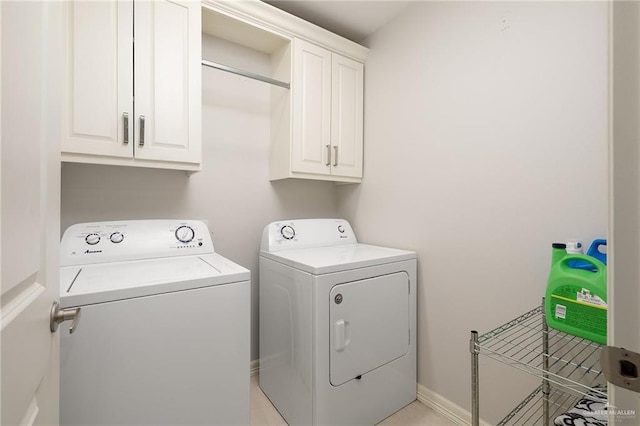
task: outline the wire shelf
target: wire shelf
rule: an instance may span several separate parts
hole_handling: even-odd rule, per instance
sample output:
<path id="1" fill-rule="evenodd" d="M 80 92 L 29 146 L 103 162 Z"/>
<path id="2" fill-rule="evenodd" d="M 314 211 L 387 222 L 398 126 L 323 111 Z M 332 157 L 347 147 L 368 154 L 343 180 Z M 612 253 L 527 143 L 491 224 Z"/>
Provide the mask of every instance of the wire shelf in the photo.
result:
<path id="1" fill-rule="evenodd" d="M 478 353 L 548 381 L 552 385 L 577 396 L 585 395 L 590 392 L 593 399 L 605 403 L 607 399 L 606 392 L 593 391 L 594 386 L 607 383 L 599 367 L 599 351 L 602 345 L 546 327 L 543 307 L 540 306 L 501 326 L 478 337 L 475 349 Z M 548 347 L 545 351 L 543 335 L 547 336 Z"/>
<path id="2" fill-rule="evenodd" d="M 548 402 L 549 412 L 549 419 L 553 419 L 558 416 L 570 410 L 578 400 L 576 396 L 558 389 L 552 389 L 547 396 L 543 391 L 543 385 L 540 385 L 505 417 L 496 426 L 535 426 L 544 424 L 544 404 Z"/>
<path id="3" fill-rule="evenodd" d="M 504 418 L 498 425 L 549 425 L 554 418 L 570 409 L 582 397 L 586 396 L 592 401 L 607 404 L 606 380 L 601 370 L 599 361 L 601 345 L 548 327 L 545 319 L 544 304 L 480 336 L 475 330 L 471 332 L 470 350 L 472 355 L 472 425 L 479 425 L 479 386 L 478 359 L 479 355 L 485 356 L 541 379 L 541 385 L 537 388 Z"/>

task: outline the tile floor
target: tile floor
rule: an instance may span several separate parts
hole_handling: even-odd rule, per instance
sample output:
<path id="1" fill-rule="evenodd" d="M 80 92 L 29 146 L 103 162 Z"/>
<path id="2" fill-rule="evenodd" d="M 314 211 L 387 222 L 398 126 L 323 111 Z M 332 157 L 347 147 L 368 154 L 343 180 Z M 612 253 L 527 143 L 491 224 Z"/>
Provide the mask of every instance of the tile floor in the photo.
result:
<path id="1" fill-rule="evenodd" d="M 419 425 L 430 426 L 456 426 L 452 422 L 442 417 L 430 408 L 418 401 L 415 401 L 378 424 L 384 426 L 415 426 Z M 251 414 L 250 412 L 251 425 L 286 426 L 287 424 L 270 402 L 258 386 L 258 376 L 253 376 L 251 380 Z"/>

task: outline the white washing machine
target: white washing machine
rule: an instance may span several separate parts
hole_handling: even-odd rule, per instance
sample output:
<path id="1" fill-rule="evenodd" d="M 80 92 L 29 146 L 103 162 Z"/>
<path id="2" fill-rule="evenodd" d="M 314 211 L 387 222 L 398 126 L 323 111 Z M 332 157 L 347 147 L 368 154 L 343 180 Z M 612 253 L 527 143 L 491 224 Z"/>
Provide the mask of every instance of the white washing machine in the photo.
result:
<path id="1" fill-rule="evenodd" d="M 260 387 L 290 425 L 374 425 L 416 399 L 416 290 L 417 260 L 414 252 L 381 247 L 358 243 L 349 222 L 338 219 L 315 219 L 311 220 L 290 220 L 271 223 L 264 229 L 260 255 Z"/>
<path id="2" fill-rule="evenodd" d="M 64 425 L 197 425 L 249 425 L 250 345 L 250 272 L 216 253 L 207 226 L 199 221 L 149 220 L 87 223 L 74 225 L 67 229 L 61 241 L 60 308 L 80 308 L 80 316 L 73 333 L 61 332 L 60 422 Z"/>

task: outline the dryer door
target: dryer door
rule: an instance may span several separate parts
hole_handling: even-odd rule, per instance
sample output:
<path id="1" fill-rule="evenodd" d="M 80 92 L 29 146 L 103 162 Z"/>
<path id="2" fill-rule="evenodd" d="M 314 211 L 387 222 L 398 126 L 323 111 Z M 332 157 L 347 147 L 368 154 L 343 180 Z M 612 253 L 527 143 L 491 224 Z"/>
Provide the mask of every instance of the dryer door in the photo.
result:
<path id="1" fill-rule="evenodd" d="M 330 293 L 330 381 L 332 385 L 338 386 L 369 372 L 402 356 L 409 350 L 409 277 L 404 271 L 391 274 L 342 284 L 334 286 Z"/>

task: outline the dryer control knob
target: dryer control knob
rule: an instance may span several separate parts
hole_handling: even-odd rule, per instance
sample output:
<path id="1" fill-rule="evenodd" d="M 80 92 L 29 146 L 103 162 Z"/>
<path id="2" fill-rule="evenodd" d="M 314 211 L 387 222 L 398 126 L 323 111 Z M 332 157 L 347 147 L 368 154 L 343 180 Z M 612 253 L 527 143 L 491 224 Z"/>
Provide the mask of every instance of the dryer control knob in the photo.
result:
<path id="1" fill-rule="evenodd" d="M 88 234 L 85 238 L 86 243 L 90 245 L 94 245 L 98 243 L 100 241 L 100 237 L 98 234 L 94 233 L 90 234 Z"/>
<path id="2" fill-rule="evenodd" d="M 294 238 L 295 236 L 295 231 L 293 227 L 289 225 L 284 225 L 280 230 L 280 232 L 283 238 L 290 240 Z"/>
<path id="3" fill-rule="evenodd" d="M 110 235 L 110 241 L 113 243 L 119 243 L 123 241 L 124 237 L 125 236 L 121 233 L 119 232 L 115 232 Z"/>
<path id="4" fill-rule="evenodd" d="M 175 232 L 175 235 L 178 240 L 183 243 L 187 243 L 192 241 L 193 240 L 195 236 L 195 232 L 194 231 L 191 227 L 183 225 L 183 226 L 178 227 Z"/>

